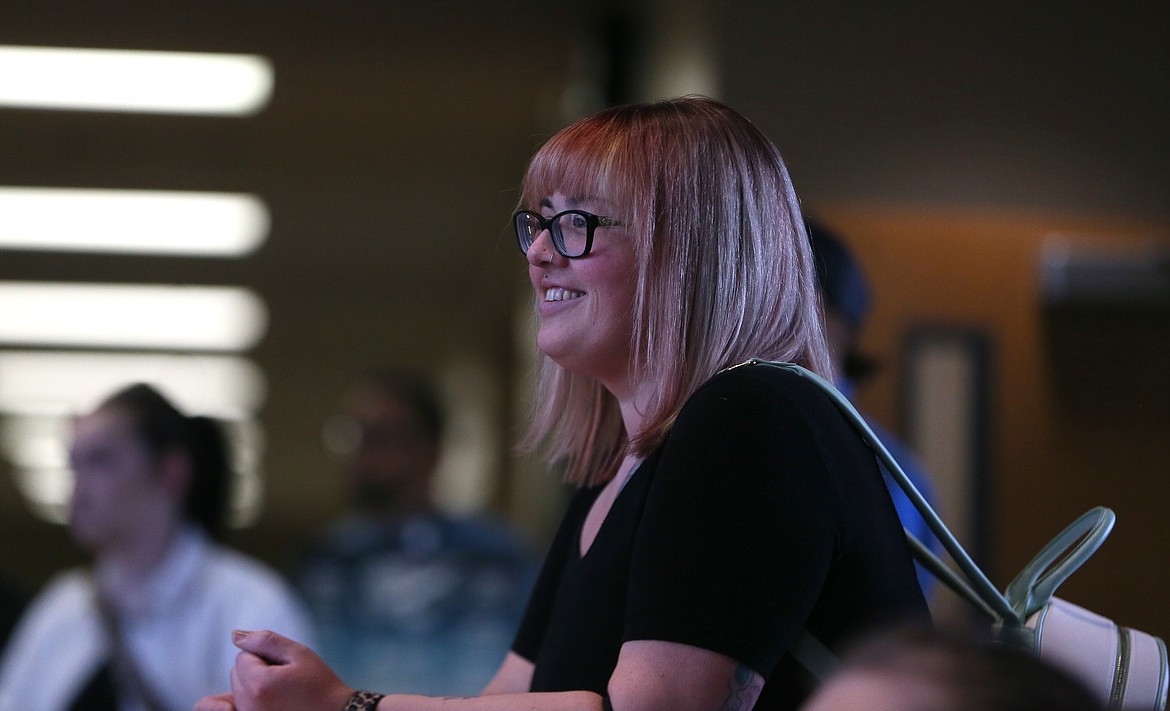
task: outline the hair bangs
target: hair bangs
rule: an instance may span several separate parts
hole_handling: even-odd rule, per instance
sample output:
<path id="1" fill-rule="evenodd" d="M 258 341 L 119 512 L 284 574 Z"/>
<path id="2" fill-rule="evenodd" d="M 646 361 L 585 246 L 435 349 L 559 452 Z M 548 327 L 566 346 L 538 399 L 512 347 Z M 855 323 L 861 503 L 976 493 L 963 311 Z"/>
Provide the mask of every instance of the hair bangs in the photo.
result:
<path id="1" fill-rule="evenodd" d="M 620 177 L 628 175 L 630 169 L 620 157 L 629 153 L 627 149 L 628 138 L 614 121 L 591 120 L 586 119 L 556 134 L 534 156 L 523 180 L 521 192 L 521 208 L 536 209 L 541 200 L 558 192 L 569 197 L 579 199 L 591 198 L 608 200 L 620 208 L 626 208 L 625 201 L 618 197 L 625 193 L 626 185 L 618 183 Z"/>

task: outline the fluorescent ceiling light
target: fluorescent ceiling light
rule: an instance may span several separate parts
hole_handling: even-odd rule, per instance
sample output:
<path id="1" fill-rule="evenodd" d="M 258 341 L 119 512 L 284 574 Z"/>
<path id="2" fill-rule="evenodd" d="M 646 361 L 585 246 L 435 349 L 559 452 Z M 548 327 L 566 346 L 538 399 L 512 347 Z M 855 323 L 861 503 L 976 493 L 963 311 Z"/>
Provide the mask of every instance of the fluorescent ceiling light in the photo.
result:
<path id="1" fill-rule="evenodd" d="M 70 419 L 63 417 L 34 416 L 7 417 L 0 420 L 0 448 L 11 463 L 19 467 L 59 470 L 68 469 L 69 465 L 67 449 L 60 444 L 70 438 Z"/>
<path id="2" fill-rule="evenodd" d="M 222 115 L 244 115 L 254 113 L 267 103 L 272 93 L 273 71 L 271 63 L 264 57 L 253 55 L 14 46 L 0 46 L 0 105 L 27 108 Z"/>
<path id="3" fill-rule="evenodd" d="M 209 415 L 221 419 L 244 420 L 256 413 L 264 403 L 266 384 L 261 368 L 245 358 L 221 355 L 182 355 L 135 353 L 35 351 L 0 351 L 0 413 L 54 416 L 78 414 L 91 409 L 107 396 L 124 386 L 136 382 L 150 382 L 188 413 Z"/>
<path id="4" fill-rule="evenodd" d="M 14 465 L 13 475 L 18 490 L 24 497 L 35 515 L 44 520 L 56 524 L 66 524 L 68 520 L 68 504 L 72 491 L 72 474 L 68 468 L 29 469 Z M 53 445 L 61 448 L 60 442 Z"/>
<path id="5" fill-rule="evenodd" d="M 0 343 L 24 345 L 227 351 L 245 351 L 258 342 L 266 329 L 267 317 L 263 303 L 251 290 L 231 287 L 87 284 L 66 283 L 0 282 Z"/>
<path id="6" fill-rule="evenodd" d="M 0 187 L 0 248 L 14 249 L 190 255 L 195 256 L 242 256 L 255 251 L 266 238 L 270 224 L 269 213 L 263 201 L 255 195 L 233 193 L 21 187 Z"/>

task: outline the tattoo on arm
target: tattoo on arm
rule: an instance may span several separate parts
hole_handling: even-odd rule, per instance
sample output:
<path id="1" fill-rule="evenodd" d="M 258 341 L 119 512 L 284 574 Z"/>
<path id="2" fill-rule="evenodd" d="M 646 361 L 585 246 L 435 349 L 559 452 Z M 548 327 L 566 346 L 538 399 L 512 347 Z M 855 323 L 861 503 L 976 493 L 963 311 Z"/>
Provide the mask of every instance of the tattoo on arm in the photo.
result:
<path id="1" fill-rule="evenodd" d="M 718 711 L 750 711 L 754 706 L 762 689 L 763 684 L 757 681 L 754 671 L 743 664 L 737 666 L 728 684 L 729 690 L 728 696 L 720 707 Z"/>

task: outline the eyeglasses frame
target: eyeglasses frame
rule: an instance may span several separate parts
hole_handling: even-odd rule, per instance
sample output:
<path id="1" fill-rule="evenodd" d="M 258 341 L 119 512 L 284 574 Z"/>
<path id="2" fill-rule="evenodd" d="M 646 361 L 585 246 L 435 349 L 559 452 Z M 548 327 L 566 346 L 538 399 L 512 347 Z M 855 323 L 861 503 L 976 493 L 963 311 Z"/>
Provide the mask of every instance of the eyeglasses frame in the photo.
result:
<path id="1" fill-rule="evenodd" d="M 621 222 L 612 217 L 597 215 L 580 209 L 569 209 L 556 214 L 548 218 L 543 217 L 540 213 L 530 210 L 519 210 L 513 213 L 512 221 L 520 249 L 525 255 L 541 231 L 548 230 L 554 247 L 558 254 L 568 259 L 576 259 L 588 256 L 592 249 L 594 234 L 597 227 L 607 227 L 620 226 Z M 569 214 L 582 216 L 586 221 L 586 240 L 585 247 L 581 254 L 569 256 L 566 252 L 563 235 L 559 227 L 559 220 L 564 216 Z M 529 242 L 522 234 L 518 220 L 523 215 L 529 215 L 535 218 L 540 228 Z M 553 225 L 558 225 L 557 231 L 552 229 Z M 529 246 L 524 246 L 527 240 Z"/>

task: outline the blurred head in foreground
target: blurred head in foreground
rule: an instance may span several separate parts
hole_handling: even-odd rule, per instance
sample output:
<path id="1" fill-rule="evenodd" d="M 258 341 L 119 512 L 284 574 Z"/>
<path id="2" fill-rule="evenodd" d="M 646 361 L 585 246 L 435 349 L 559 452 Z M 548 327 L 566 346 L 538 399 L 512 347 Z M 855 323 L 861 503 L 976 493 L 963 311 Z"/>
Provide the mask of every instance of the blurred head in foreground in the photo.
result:
<path id="1" fill-rule="evenodd" d="M 942 633 L 926 628 L 899 631 L 864 642 L 843 659 L 841 667 L 802 707 L 802 711 L 1104 711 L 1097 699 L 1077 680 L 1027 651 L 998 642 Z"/>

